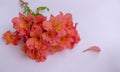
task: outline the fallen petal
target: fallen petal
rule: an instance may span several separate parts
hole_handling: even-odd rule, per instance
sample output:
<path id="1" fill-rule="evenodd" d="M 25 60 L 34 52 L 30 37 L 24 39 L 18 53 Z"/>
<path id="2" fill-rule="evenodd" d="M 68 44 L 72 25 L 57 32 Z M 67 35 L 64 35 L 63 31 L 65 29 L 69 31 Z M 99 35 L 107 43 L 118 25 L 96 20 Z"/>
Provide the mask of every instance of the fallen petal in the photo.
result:
<path id="1" fill-rule="evenodd" d="M 83 53 L 87 51 L 91 51 L 100 52 L 102 50 L 97 46 L 93 46 L 89 47 L 89 48 L 84 50 Z"/>

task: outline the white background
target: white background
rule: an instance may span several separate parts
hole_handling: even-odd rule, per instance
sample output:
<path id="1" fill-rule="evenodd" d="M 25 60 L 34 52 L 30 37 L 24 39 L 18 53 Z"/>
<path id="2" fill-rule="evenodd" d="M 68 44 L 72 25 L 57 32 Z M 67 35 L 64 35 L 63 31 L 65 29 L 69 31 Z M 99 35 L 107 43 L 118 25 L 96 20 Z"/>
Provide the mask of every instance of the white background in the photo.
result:
<path id="1" fill-rule="evenodd" d="M 38 63 L 32 60 L 25 56 L 23 52 L 20 50 L 20 46 L 5 45 L 5 41 L 1 38 L 3 33 L 7 30 L 13 30 L 11 20 L 13 17 L 18 16 L 18 12 L 21 11 L 18 0 L 0 0 L 0 72 L 120 72 L 120 0 L 68 0 L 25 0 L 30 3 L 29 5 L 34 11 L 36 7 L 41 6 L 47 6 L 50 8 L 50 12 L 44 12 L 45 15 L 49 17 L 50 14 L 56 15 L 60 13 L 58 12 L 61 11 L 64 13 L 70 12 L 73 16 L 74 22 L 78 22 L 78 24 L 77 29 L 81 37 L 81 41 L 71 50 L 66 50 L 56 54 L 48 56 L 48 58 L 45 62 L 41 63 Z M 96 45 L 100 47 L 102 51 L 99 53 L 90 52 L 82 53 L 83 50 L 94 45 Z"/>

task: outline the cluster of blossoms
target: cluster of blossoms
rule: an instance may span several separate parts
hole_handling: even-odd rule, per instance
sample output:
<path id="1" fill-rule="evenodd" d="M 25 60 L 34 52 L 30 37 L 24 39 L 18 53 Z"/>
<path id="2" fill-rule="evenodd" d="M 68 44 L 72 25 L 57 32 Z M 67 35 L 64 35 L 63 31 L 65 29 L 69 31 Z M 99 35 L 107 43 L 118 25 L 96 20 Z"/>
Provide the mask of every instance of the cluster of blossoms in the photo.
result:
<path id="1" fill-rule="evenodd" d="M 32 59 L 36 60 L 37 62 L 41 62 L 45 61 L 48 55 L 53 54 L 56 52 L 58 52 L 68 48 L 69 49 L 73 48 L 75 44 L 79 42 L 80 40 L 79 34 L 78 33 L 76 29 L 77 23 L 75 25 L 72 20 L 72 15 L 69 13 L 64 14 L 60 12 L 60 14 L 56 16 L 51 15 L 49 20 L 47 20 L 45 16 L 37 15 L 35 16 L 31 14 L 25 15 L 21 13 L 19 13 L 19 17 L 15 17 L 12 19 L 13 27 L 16 31 L 14 32 L 8 31 L 3 34 L 3 38 L 6 40 L 6 44 L 10 44 L 17 45 L 21 39 L 24 43 L 22 49 L 25 54 Z"/>

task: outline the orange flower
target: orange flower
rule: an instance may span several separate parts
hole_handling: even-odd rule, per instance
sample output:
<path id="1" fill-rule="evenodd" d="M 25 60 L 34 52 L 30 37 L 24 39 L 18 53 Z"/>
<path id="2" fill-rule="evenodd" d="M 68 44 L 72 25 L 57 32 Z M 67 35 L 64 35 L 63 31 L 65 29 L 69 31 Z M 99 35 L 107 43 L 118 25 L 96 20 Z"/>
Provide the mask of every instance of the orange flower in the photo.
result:
<path id="1" fill-rule="evenodd" d="M 47 55 L 49 54 L 48 51 L 48 47 L 46 42 L 45 41 L 33 38 L 29 38 L 26 42 L 26 46 L 23 47 L 23 50 L 26 54 L 27 55 L 31 58 L 36 60 L 38 62 L 44 62 L 42 61 L 46 60 Z M 46 45 L 45 46 L 45 44 L 46 44 Z"/>
<path id="2" fill-rule="evenodd" d="M 13 18 L 12 23 L 13 21 L 13 26 L 16 30 L 16 32 L 14 33 L 9 32 L 11 31 L 7 31 L 7 32 L 3 34 L 3 38 L 5 39 L 7 44 L 12 43 L 13 45 L 17 45 L 20 38 L 22 38 L 24 43 L 25 43 L 25 47 L 24 45 L 23 50 L 24 51 L 26 55 L 32 59 L 36 60 L 38 62 L 42 62 L 46 60 L 48 55 L 53 54 L 57 52 L 61 51 L 65 49 L 70 49 L 74 47 L 74 45 L 80 41 L 80 37 L 76 29 L 77 24 L 74 24 L 72 20 L 72 15 L 70 13 L 64 14 L 60 12 L 60 14 L 56 16 L 51 15 L 50 20 L 46 20 L 46 17 L 42 16 L 34 16 L 34 17 L 30 14 L 27 16 L 22 15 L 24 14 L 19 13 L 19 17 L 17 17 Z"/>
<path id="3" fill-rule="evenodd" d="M 29 38 L 26 42 L 26 46 L 30 49 L 39 49 L 43 47 L 43 44 L 42 46 L 43 42 L 43 41 L 39 39 L 35 38 Z"/>
<path id="4" fill-rule="evenodd" d="M 45 51 L 42 51 L 34 49 L 30 49 L 26 46 L 25 45 L 22 49 L 25 53 L 26 55 L 32 59 L 36 60 L 38 62 L 42 62 L 46 60 L 46 56 L 47 56 Z"/>
<path id="5" fill-rule="evenodd" d="M 30 30 L 30 26 L 32 23 L 33 17 L 30 13 L 27 17 L 20 13 L 19 12 L 19 17 L 15 17 L 12 19 L 13 25 L 13 26 L 17 31 L 19 34 L 20 35 L 22 36 L 27 34 Z"/>
<path id="6" fill-rule="evenodd" d="M 17 45 L 20 39 L 19 36 L 18 37 L 15 33 L 11 33 L 10 31 L 8 31 L 3 34 L 3 38 L 6 40 L 6 44 L 8 44 L 12 43 L 13 45 Z"/>
<path id="7" fill-rule="evenodd" d="M 44 21 L 42 25 L 43 28 L 48 31 L 51 30 L 52 30 L 52 26 L 51 22 L 47 21 Z"/>
<path id="8" fill-rule="evenodd" d="M 54 53 L 62 51 L 64 48 L 58 45 L 54 46 L 51 46 L 50 45 L 48 54 L 54 54 Z"/>
<path id="9" fill-rule="evenodd" d="M 41 26 L 42 24 L 46 19 L 46 17 L 44 16 L 36 16 L 33 21 L 34 23 L 35 24 Z"/>
<path id="10" fill-rule="evenodd" d="M 52 25 L 52 29 L 57 32 L 58 36 L 61 37 L 66 35 L 65 27 L 66 29 L 65 25 L 65 21 L 66 22 L 63 14 L 60 12 L 60 14 L 54 17 L 55 16 L 51 15 L 50 20 L 48 21 L 50 21 Z"/>

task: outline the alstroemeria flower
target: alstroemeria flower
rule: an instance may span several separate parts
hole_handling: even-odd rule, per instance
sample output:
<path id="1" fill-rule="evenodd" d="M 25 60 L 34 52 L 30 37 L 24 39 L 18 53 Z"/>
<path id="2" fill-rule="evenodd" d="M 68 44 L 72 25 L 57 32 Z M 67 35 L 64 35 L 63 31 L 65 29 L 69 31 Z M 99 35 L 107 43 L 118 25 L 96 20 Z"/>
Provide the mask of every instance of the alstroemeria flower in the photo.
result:
<path id="1" fill-rule="evenodd" d="M 55 54 L 53 53 L 59 52 L 65 49 L 72 49 L 75 45 L 77 43 L 80 41 L 80 37 L 77 30 L 76 29 L 77 23 L 73 23 L 72 15 L 69 13 L 64 14 L 61 12 L 57 15 L 55 16 L 51 15 L 49 19 L 41 14 L 41 11 L 46 10 L 50 11 L 49 10 L 48 8 L 44 6 L 42 7 L 38 7 L 36 10 L 36 12 L 32 11 L 28 5 L 28 3 L 23 1 L 24 0 L 20 0 L 20 3 L 24 11 L 24 13 L 19 13 L 19 16 L 12 19 L 13 27 L 15 30 L 15 32 L 8 31 L 3 34 L 3 39 L 7 40 L 6 41 L 6 44 L 10 44 L 17 45 L 19 41 L 22 42 L 23 46 L 22 48 L 24 53 L 30 58 L 38 62 L 42 62 L 46 60 L 48 55 Z M 84 51 L 92 50 L 96 51 L 100 51 L 99 48 L 94 46 Z"/>
<path id="2" fill-rule="evenodd" d="M 36 16 L 33 21 L 34 24 L 33 24 L 31 28 L 30 35 L 32 37 L 37 37 L 41 36 L 44 30 L 43 29 L 42 24 L 46 19 L 46 17 L 42 16 Z"/>
<path id="3" fill-rule="evenodd" d="M 66 22 L 64 17 L 62 13 L 60 13 L 60 14 L 54 17 L 55 16 L 51 15 L 50 20 L 48 21 L 50 21 L 52 25 L 52 29 L 57 32 L 59 37 L 65 36 L 66 34 L 65 27 L 66 29 L 65 25 L 66 27 L 65 22 Z"/>
<path id="4" fill-rule="evenodd" d="M 42 27 L 39 26 L 35 24 L 32 26 L 32 28 L 30 32 L 30 36 L 33 37 L 40 37 L 42 35 L 43 31 Z"/>
<path id="5" fill-rule="evenodd" d="M 34 21 L 34 24 L 41 26 L 42 26 L 42 24 L 46 19 L 46 17 L 44 16 L 37 16 L 35 17 L 33 23 Z"/>
<path id="6" fill-rule="evenodd" d="M 34 49 L 30 49 L 26 46 L 25 46 L 22 48 L 26 55 L 35 60 L 38 62 L 42 62 L 46 60 L 47 56 L 46 58 L 47 55 L 45 51 L 38 50 Z"/>
<path id="7" fill-rule="evenodd" d="M 58 44 L 59 39 L 60 41 L 60 37 L 58 37 L 57 33 L 55 31 L 51 30 L 47 32 L 45 32 L 42 34 L 42 38 L 47 41 L 50 45 L 54 45 L 54 46 Z"/>
<path id="8" fill-rule="evenodd" d="M 13 26 L 17 31 L 19 34 L 20 35 L 22 36 L 28 34 L 30 31 L 30 26 L 32 23 L 33 17 L 30 13 L 27 17 L 25 16 L 21 13 L 19 13 L 19 17 L 15 17 L 12 19 L 13 25 Z"/>
<path id="9" fill-rule="evenodd" d="M 19 41 L 21 37 L 22 39 L 25 44 L 23 48 L 23 50 L 27 56 L 31 58 L 32 59 L 36 60 L 38 62 L 42 62 L 46 60 L 48 55 L 53 54 L 57 52 L 61 51 L 65 49 L 72 49 L 76 43 L 78 43 L 80 41 L 80 37 L 76 29 L 77 24 L 74 24 L 72 20 L 72 15 L 69 13 L 65 14 L 61 13 L 59 15 L 55 16 L 51 15 L 50 19 L 48 21 L 45 16 L 41 16 L 37 15 L 38 16 L 33 16 L 30 14 L 26 16 L 20 13 L 18 17 L 13 18 L 12 23 L 13 21 L 13 26 L 16 30 L 16 32 L 14 33 L 9 32 L 11 31 L 7 31 L 4 35 L 3 33 L 3 38 L 5 39 L 7 44 L 12 43 L 14 45 L 18 44 L 18 40 Z"/>
<path id="10" fill-rule="evenodd" d="M 46 46 L 44 44 L 48 45 L 47 44 L 46 42 L 45 44 L 45 41 L 41 39 L 35 38 L 29 38 L 26 42 L 26 46 L 30 49 L 45 49 Z"/>
<path id="11" fill-rule="evenodd" d="M 3 38 L 6 40 L 6 44 L 8 44 L 12 43 L 13 45 L 17 45 L 20 39 L 21 38 L 17 35 L 15 34 L 17 33 L 13 33 L 9 31 L 8 31 L 3 34 Z"/>
<path id="12" fill-rule="evenodd" d="M 47 21 L 44 21 L 42 25 L 42 26 L 45 30 L 49 31 L 53 29 L 51 22 Z"/>
<path id="13" fill-rule="evenodd" d="M 58 45 L 54 46 L 51 46 L 50 45 L 48 54 L 54 54 L 54 53 L 62 51 L 64 48 Z"/>

